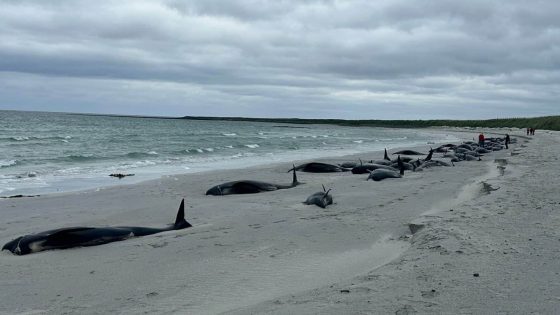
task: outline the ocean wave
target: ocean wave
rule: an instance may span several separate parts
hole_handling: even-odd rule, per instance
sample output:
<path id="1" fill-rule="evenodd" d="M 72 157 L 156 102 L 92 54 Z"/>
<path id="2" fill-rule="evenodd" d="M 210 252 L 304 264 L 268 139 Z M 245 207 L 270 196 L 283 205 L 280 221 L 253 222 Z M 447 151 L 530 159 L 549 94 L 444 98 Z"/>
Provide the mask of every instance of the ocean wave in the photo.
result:
<path id="1" fill-rule="evenodd" d="M 11 137 L 4 137 L 0 138 L 0 140 L 5 141 L 11 141 L 15 142 L 24 141 L 30 140 L 30 138 L 26 136 L 13 136 Z"/>
<path id="2" fill-rule="evenodd" d="M 11 166 L 15 166 L 18 162 L 17 160 L 0 160 L 0 168 L 10 167 Z"/>
<path id="3" fill-rule="evenodd" d="M 16 175 L 15 178 L 21 179 L 24 178 L 33 178 L 38 176 L 37 172 L 31 171 L 25 173 Z"/>
<path id="4" fill-rule="evenodd" d="M 234 133 L 222 133 L 223 136 L 235 136 L 238 134 Z"/>
<path id="5" fill-rule="evenodd" d="M 138 160 L 140 161 L 128 162 L 122 162 L 111 167 L 109 168 L 112 170 L 117 171 L 121 171 L 133 168 L 139 168 L 153 166 L 160 164 L 168 164 L 173 162 L 171 160 L 159 161 L 161 162 L 150 160 Z"/>
<path id="6" fill-rule="evenodd" d="M 141 158 L 148 157 L 156 155 L 158 155 L 158 153 L 154 151 L 150 151 L 148 152 L 131 152 L 126 154 L 127 157 L 132 158 Z"/>
<path id="7" fill-rule="evenodd" d="M 387 138 L 381 138 L 378 140 L 383 141 L 390 141 L 401 140 L 405 140 L 409 138 L 406 136 L 402 136 L 404 137 Z"/>
<path id="8" fill-rule="evenodd" d="M 253 149 L 257 148 L 260 146 L 257 144 L 248 144 L 243 146 Z"/>
<path id="9" fill-rule="evenodd" d="M 75 162 L 90 161 L 100 159 L 100 157 L 98 157 L 92 154 L 88 154 L 80 155 L 82 154 L 79 154 L 75 155 L 69 155 L 62 158 L 60 159 L 67 161 Z"/>
<path id="10" fill-rule="evenodd" d="M 359 144 L 363 143 L 363 140 L 355 140 L 352 142 Z"/>
<path id="11" fill-rule="evenodd" d="M 137 161 L 128 166 L 134 168 L 150 166 L 153 166 L 159 164 L 155 161 L 149 160 L 144 160 L 140 161 Z"/>
<path id="12" fill-rule="evenodd" d="M 44 137 L 32 136 L 13 136 L 9 137 L 0 137 L 0 141 L 17 142 L 21 142 L 33 140 L 65 140 L 72 139 L 72 136 L 48 136 Z"/>

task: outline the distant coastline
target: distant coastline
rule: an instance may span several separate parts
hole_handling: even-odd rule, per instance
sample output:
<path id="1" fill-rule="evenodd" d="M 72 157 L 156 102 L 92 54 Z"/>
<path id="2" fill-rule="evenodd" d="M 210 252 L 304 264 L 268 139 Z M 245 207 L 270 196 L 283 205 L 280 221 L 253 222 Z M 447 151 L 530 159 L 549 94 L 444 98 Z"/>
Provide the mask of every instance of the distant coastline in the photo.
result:
<path id="1" fill-rule="evenodd" d="M 478 120 L 453 120 L 449 119 L 433 120 L 356 120 L 334 119 L 283 118 L 261 118 L 239 117 L 221 117 L 199 116 L 185 116 L 181 117 L 165 116 L 139 115 L 108 114 L 90 113 L 63 113 L 73 115 L 100 116 L 138 118 L 161 119 L 182 119 L 195 120 L 218 121 L 235 121 L 258 122 L 299 124 L 327 124 L 343 126 L 368 127 L 403 128 L 455 127 L 471 128 L 523 128 L 532 127 L 541 130 L 553 130 L 560 131 L 560 115 L 553 116 L 509 118 Z"/>
<path id="2" fill-rule="evenodd" d="M 181 119 L 200 120 L 239 121 L 280 123 L 303 124 L 328 124 L 344 126 L 369 127 L 402 128 L 418 128 L 441 127 L 458 127 L 491 128 L 524 128 L 531 127 L 542 130 L 560 130 L 560 116 L 549 116 L 529 118 L 513 118 L 480 120 L 354 120 L 332 119 L 311 119 L 289 118 L 256 118 L 234 117 L 215 117 L 193 116 L 185 116 Z"/>

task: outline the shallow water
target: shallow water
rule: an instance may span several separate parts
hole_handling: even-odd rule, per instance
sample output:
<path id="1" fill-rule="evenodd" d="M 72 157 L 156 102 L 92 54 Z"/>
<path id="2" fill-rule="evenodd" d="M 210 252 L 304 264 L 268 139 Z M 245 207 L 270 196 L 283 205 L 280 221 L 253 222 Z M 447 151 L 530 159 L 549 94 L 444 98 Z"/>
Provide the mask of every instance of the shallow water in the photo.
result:
<path id="1" fill-rule="evenodd" d="M 0 111 L 0 196 L 20 194 L 41 194 L 54 192 L 78 190 L 117 184 L 130 183 L 156 178 L 162 175 L 254 166 L 274 162 L 287 162 L 292 160 L 351 154 L 396 147 L 457 140 L 453 136 L 400 129 L 342 127 L 326 125 L 293 125 L 289 124 L 172 119 L 96 116 L 56 113 Z M 107 176 L 111 173 L 134 173 L 135 177 L 128 177 L 121 181 Z"/>

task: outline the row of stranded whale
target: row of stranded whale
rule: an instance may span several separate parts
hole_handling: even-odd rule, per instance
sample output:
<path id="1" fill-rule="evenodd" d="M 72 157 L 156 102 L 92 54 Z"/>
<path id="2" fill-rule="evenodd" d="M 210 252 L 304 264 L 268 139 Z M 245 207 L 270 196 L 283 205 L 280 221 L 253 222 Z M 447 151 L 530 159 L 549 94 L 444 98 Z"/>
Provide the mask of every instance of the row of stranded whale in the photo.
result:
<path id="1" fill-rule="evenodd" d="M 501 138 L 488 138 L 483 145 L 472 142 L 466 142 L 459 145 L 451 144 L 446 144 L 434 149 L 430 148 L 427 154 L 411 150 L 403 150 L 392 153 L 398 157 L 392 160 L 385 149 L 383 160 L 371 160 L 366 163 L 362 161 L 333 164 L 314 162 L 294 166 L 288 171 L 293 173 L 292 183 L 287 185 L 277 184 L 251 180 L 242 180 L 223 183 L 207 190 L 206 195 L 221 196 L 235 194 L 251 194 L 293 188 L 301 184 L 297 179 L 296 171 L 315 173 L 350 172 L 354 174 L 369 174 L 366 180 L 380 181 L 390 178 L 402 178 L 406 170 L 416 172 L 438 166 L 449 167 L 461 161 L 481 160 L 483 154 L 504 149 L 505 139 Z M 73 227 L 50 230 L 38 233 L 21 236 L 5 244 L 1 250 L 7 250 L 16 255 L 23 255 L 48 250 L 101 245 L 112 242 L 174 230 L 186 229 L 193 226 L 184 218 L 184 198 L 181 203 L 174 223 L 162 228 L 121 226 L 113 227 Z M 324 208 L 333 203 L 332 193 L 323 186 L 323 191 L 316 192 L 307 198 L 304 204 L 315 205 Z M 442 153 L 441 159 L 434 159 L 434 153 Z M 515 143 L 517 139 L 511 139 L 511 143 Z"/>

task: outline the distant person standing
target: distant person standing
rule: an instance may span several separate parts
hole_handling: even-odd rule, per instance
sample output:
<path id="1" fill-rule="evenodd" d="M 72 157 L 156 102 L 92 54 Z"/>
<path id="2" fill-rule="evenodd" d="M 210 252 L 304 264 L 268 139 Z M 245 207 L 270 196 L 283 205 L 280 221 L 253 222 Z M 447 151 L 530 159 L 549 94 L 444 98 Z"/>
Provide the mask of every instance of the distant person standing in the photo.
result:
<path id="1" fill-rule="evenodd" d="M 535 135 L 535 128 L 531 128 L 531 135 Z"/>
<path id="2" fill-rule="evenodd" d="M 530 128 L 527 128 L 526 130 L 526 134 L 529 135 L 530 135 Z"/>
<path id="3" fill-rule="evenodd" d="M 510 137 L 509 134 L 506 134 L 505 139 L 505 145 L 506 149 L 509 149 L 508 144 L 509 146 L 511 139 L 510 141 Z"/>
<path id="4" fill-rule="evenodd" d="M 479 142 L 479 146 L 484 147 L 485 142 L 485 138 L 483 134 L 484 133 L 480 133 L 478 138 Z"/>

